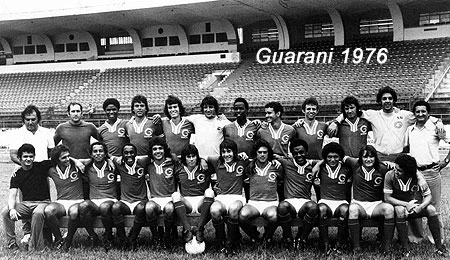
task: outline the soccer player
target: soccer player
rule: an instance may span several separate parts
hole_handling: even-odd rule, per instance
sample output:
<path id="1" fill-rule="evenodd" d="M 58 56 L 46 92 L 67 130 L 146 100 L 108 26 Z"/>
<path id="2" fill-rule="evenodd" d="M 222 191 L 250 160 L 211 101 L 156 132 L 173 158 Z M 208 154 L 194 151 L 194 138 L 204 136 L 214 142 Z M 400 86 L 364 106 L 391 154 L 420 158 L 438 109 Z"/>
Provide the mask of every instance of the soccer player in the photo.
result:
<path id="1" fill-rule="evenodd" d="M 409 256 L 406 219 L 428 217 L 428 224 L 434 240 L 437 254 L 444 257 L 448 255 L 446 248 L 442 245 L 440 227 L 438 213 L 435 207 L 431 204 L 432 198 L 431 192 L 427 186 L 423 189 L 418 185 L 418 178 L 423 178 L 416 175 L 417 167 L 417 161 L 412 157 L 405 154 L 400 154 L 395 160 L 396 167 L 387 173 L 384 182 L 384 198 L 386 202 L 392 204 L 395 210 L 395 221 L 399 239 L 402 249 L 402 253 L 405 258 Z M 418 194 L 422 195 L 422 199 L 418 201 L 416 199 Z"/>
<path id="2" fill-rule="evenodd" d="M 67 110 L 68 115 L 70 118 L 69 122 L 62 123 L 57 126 L 54 137 L 54 143 L 58 145 L 60 141 L 69 148 L 72 157 L 78 159 L 86 159 L 90 158 L 89 148 L 90 146 L 90 138 L 92 137 L 98 140 L 102 140 L 98 133 L 97 129 L 92 123 L 88 123 L 82 120 L 82 104 L 75 102 L 73 102 L 68 105 Z"/>
<path id="3" fill-rule="evenodd" d="M 52 162 L 48 160 L 40 162 L 34 162 L 35 152 L 35 148 L 30 144 L 24 144 L 17 150 L 17 155 L 20 161 L 21 165 L 20 169 L 11 178 L 8 199 L 8 210 L 2 212 L 2 217 L 5 235 L 8 249 L 19 249 L 15 240 L 14 221 L 21 219 L 31 219 L 31 234 L 29 251 L 39 251 L 44 249 L 43 227 L 45 222 L 44 208 L 50 203 L 50 196 L 47 175 L 48 170 L 53 166 Z M 23 196 L 22 202 L 17 203 L 16 198 L 19 188 Z M 47 223 L 48 226 L 53 223 Z M 51 229 L 55 228 L 50 226 Z"/>
<path id="4" fill-rule="evenodd" d="M 252 157 L 256 160 L 247 167 L 245 174 L 249 178 L 250 188 L 250 198 L 247 204 L 242 207 L 239 216 L 240 225 L 251 225 L 251 220 L 261 216 L 268 221 L 263 237 L 263 241 L 268 245 L 271 243 L 274 233 L 277 227 L 277 207 L 279 202 L 278 199 L 277 190 L 278 182 L 282 182 L 284 175 L 283 167 L 277 167 L 272 163 L 273 157 L 273 152 L 270 145 L 267 141 L 260 139 L 255 142 L 252 152 Z M 251 238 L 256 239 L 253 233 L 248 234 Z"/>
<path id="5" fill-rule="evenodd" d="M 289 248 L 293 246 L 292 227 L 292 219 L 297 217 L 303 220 L 303 227 L 296 236 L 295 245 L 298 245 L 300 250 L 305 250 L 307 239 L 313 227 L 317 221 L 319 210 L 317 203 L 311 200 L 311 190 L 314 179 L 311 168 L 315 165 L 315 161 L 306 159 L 308 151 L 308 144 L 306 141 L 296 138 L 290 141 L 290 149 L 293 159 L 279 159 L 285 171 L 284 183 L 285 200 L 280 202 L 277 209 L 278 215 L 278 220 L 283 230 L 283 244 Z"/>
<path id="6" fill-rule="evenodd" d="M 320 165 L 320 169 L 317 177 L 320 181 L 320 186 L 321 198 L 318 202 L 319 212 L 319 247 L 322 252 L 328 254 L 330 250 L 328 232 L 328 226 L 326 223 L 326 219 L 334 217 L 339 219 L 338 222 L 338 228 L 336 248 L 338 250 L 345 245 L 349 203 L 347 200 L 351 185 L 352 172 L 349 168 L 342 164 L 342 160 L 344 157 L 344 152 L 342 147 L 337 143 L 331 142 L 323 147 L 322 152 L 322 156 L 325 163 Z"/>
<path id="7" fill-rule="evenodd" d="M 172 199 L 176 216 L 181 220 L 183 227 L 183 238 L 186 243 L 192 240 L 191 226 L 187 218 L 187 214 L 192 213 L 199 213 L 201 214 L 196 236 L 196 240 L 201 244 L 204 240 L 204 234 L 205 226 L 209 220 L 210 208 L 211 205 L 214 201 L 214 191 L 210 188 L 211 170 L 202 170 L 200 163 L 200 159 L 198 149 L 193 144 L 188 144 L 181 150 L 181 166 L 177 168 L 175 175 L 179 184 L 179 191 L 172 193 Z"/>
<path id="8" fill-rule="evenodd" d="M 212 221 L 215 230 L 216 244 L 221 251 L 228 255 L 233 255 L 239 243 L 240 234 L 239 231 L 239 213 L 246 201 L 243 192 L 244 171 L 248 164 L 248 160 L 240 160 L 237 151 L 237 145 L 232 139 L 225 139 L 220 145 L 220 156 L 212 156 L 208 157 L 208 161 L 214 168 L 216 175 L 216 183 L 214 187 L 217 195 L 210 208 Z M 225 244 L 226 239 L 224 217 L 228 215 L 227 225 L 228 235 L 228 239 Z M 254 229 L 248 226 L 242 226 L 243 229 Z M 255 228 L 253 232 L 258 232 Z"/>
<path id="9" fill-rule="evenodd" d="M 86 166 L 83 178 L 89 183 L 89 199 L 80 203 L 79 208 L 80 219 L 83 224 L 88 230 L 92 229 L 94 217 L 100 215 L 105 230 L 104 241 L 104 249 L 109 250 L 112 244 L 113 237 L 112 232 L 113 222 L 111 209 L 113 204 L 117 201 L 116 178 L 115 167 L 108 159 L 108 153 L 106 145 L 101 142 L 93 142 L 90 147 L 90 153 L 92 158 Z M 93 246 L 98 242 L 98 236 L 94 233 L 88 234 Z"/>
<path id="10" fill-rule="evenodd" d="M 156 137 L 164 137 L 163 130 L 161 124 L 156 124 L 152 121 L 147 118 L 147 114 L 149 110 L 148 102 L 146 97 L 142 95 L 137 95 L 132 98 L 131 105 L 131 109 L 133 116 L 126 125 L 126 129 L 130 142 L 136 146 L 138 152 L 137 156 L 147 155 L 149 147 L 148 145 L 150 140 Z"/>
<path id="11" fill-rule="evenodd" d="M 176 190 L 176 179 L 174 174 L 176 170 L 176 162 L 172 160 L 170 150 L 164 139 L 160 137 L 157 137 L 150 140 L 148 152 L 148 157 L 150 160 L 146 167 L 146 172 L 149 176 L 148 185 L 151 197 L 145 208 L 147 220 L 149 220 L 152 233 L 155 237 L 157 228 L 157 217 L 162 213 L 164 213 L 164 227 L 165 231 L 160 229 L 158 235 L 159 244 L 169 249 L 171 246 L 170 236 L 172 227 L 174 222 L 174 206 L 172 200 L 172 195 Z"/>
<path id="12" fill-rule="evenodd" d="M 190 121 L 185 118 L 185 109 L 180 99 L 170 94 L 165 101 L 164 112 L 167 118 L 162 118 L 162 126 L 167 143 L 172 153 L 179 157 L 183 148 L 189 143 L 192 133 L 195 133 L 194 125 Z"/>
<path id="13" fill-rule="evenodd" d="M 129 142 L 129 138 L 127 136 L 126 127 L 127 121 L 122 119 L 118 118 L 118 114 L 120 109 L 120 104 L 118 100 L 114 98 L 107 98 L 103 104 L 103 109 L 106 113 L 107 119 L 98 129 L 99 134 L 102 140 L 106 145 L 108 149 L 108 152 L 110 155 L 119 157 L 122 155 L 121 150 L 124 145 Z"/>
<path id="14" fill-rule="evenodd" d="M 349 217 L 348 224 L 351 236 L 353 247 L 353 253 L 361 252 L 360 241 L 361 228 L 360 223 L 361 219 L 384 217 L 383 234 L 381 252 L 388 252 L 392 241 L 395 227 L 394 212 L 393 205 L 383 202 L 383 188 L 384 178 L 387 171 L 386 166 L 379 161 L 375 147 L 368 145 L 361 148 L 359 154 L 358 158 L 349 157 L 347 156 L 344 158 L 345 164 L 350 166 L 353 172 L 353 181 L 352 185 L 353 191 L 353 199 L 349 207 Z"/>

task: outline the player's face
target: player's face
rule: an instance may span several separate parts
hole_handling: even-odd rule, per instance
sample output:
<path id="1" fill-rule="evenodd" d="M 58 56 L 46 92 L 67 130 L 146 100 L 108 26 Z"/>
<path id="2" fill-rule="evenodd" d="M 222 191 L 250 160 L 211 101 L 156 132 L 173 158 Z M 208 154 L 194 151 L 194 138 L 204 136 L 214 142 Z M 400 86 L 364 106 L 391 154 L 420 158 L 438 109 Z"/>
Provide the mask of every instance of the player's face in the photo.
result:
<path id="1" fill-rule="evenodd" d="M 110 104 L 106 107 L 105 112 L 106 114 L 108 119 L 113 121 L 117 120 L 118 114 L 118 108 L 114 105 Z"/>
<path id="2" fill-rule="evenodd" d="M 374 166 L 375 160 L 375 156 L 370 155 L 367 151 L 363 154 L 362 158 L 362 162 L 363 164 L 366 168 L 370 168 Z"/>
<path id="3" fill-rule="evenodd" d="M 106 156 L 105 151 L 102 145 L 96 144 L 98 145 L 94 145 L 92 149 L 92 153 L 91 155 L 92 159 L 96 162 L 100 162 L 104 161 L 104 160 Z"/>
<path id="4" fill-rule="evenodd" d="M 329 166 L 333 167 L 337 166 L 340 160 L 340 158 L 338 154 L 333 152 L 330 153 L 329 152 L 326 158 L 326 161 Z"/>
<path id="5" fill-rule="evenodd" d="M 195 167 L 197 162 L 197 155 L 193 154 L 188 154 L 190 155 L 186 155 L 186 163 L 188 167 Z"/>
<path id="6" fill-rule="evenodd" d="M 70 165 L 70 161 L 69 156 L 70 158 L 70 153 L 68 152 L 63 152 L 59 155 L 58 160 L 58 165 L 68 167 Z"/>
<path id="7" fill-rule="evenodd" d="M 381 104 L 383 111 L 388 113 L 393 111 L 394 103 L 393 97 L 391 93 L 384 93 L 381 98 Z"/>
<path id="8" fill-rule="evenodd" d="M 398 166 L 398 164 L 396 164 L 394 169 L 395 177 L 399 179 L 403 177 L 405 174 L 403 169 Z"/>
<path id="9" fill-rule="evenodd" d="M 234 115 L 237 119 L 242 118 L 246 118 L 248 112 L 243 102 L 236 102 L 233 107 L 234 113 Z"/>
<path id="10" fill-rule="evenodd" d="M 305 110 L 304 108 L 303 112 L 308 120 L 314 120 L 318 112 L 317 106 L 316 105 L 312 105 L 308 104 L 306 105 L 305 106 Z"/>
<path id="11" fill-rule="evenodd" d="M 266 121 L 269 123 L 271 123 L 278 119 L 280 115 L 280 113 L 276 113 L 275 114 L 274 109 L 269 107 L 270 108 L 265 108 L 265 113 Z"/>
<path id="12" fill-rule="evenodd" d="M 215 107 L 213 105 L 205 104 L 203 107 L 203 112 L 206 118 L 211 119 L 215 117 L 216 115 Z"/>
<path id="13" fill-rule="evenodd" d="M 260 147 L 256 152 L 256 158 L 258 162 L 262 163 L 266 163 L 268 159 L 268 148 L 266 147 Z"/>
<path id="14" fill-rule="evenodd" d="M 348 104 L 350 105 L 345 105 L 344 108 L 345 113 L 347 117 L 347 118 L 351 119 L 356 118 L 357 114 L 357 109 L 355 104 Z"/>
<path id="15" fill-rule="evenodd" d="M 307 153 L 305 148 L 302 145 L 294 147 L 292 151 L 291 152 L 293 156 L 293 157 L 298 164 L 303 165 L 306 163 L 306 157 Z"/>
<path id="16" fill-rule="evenodd" d="M 164 147 L 160 145 L 155 145 L 152 147 L 152 151 L 153 159 L 156 160 L 162 160 L 164 157 Z"/>
<path id="17" fill-rule="evenodd" d="M 37 116 L 35 111 L 34 110 L 29 114 L 25 115 L 24 119 L 24 123 L 27 130 L 34 133 L 36 131 L 37 131 L 39 121 L 38 123 L 38 121 Z"/>
<path id="18" fill-rule="evenodd" d="M 80 122 L 82 114 L 82 113 L 80 105 L 76 104 L 70 106 L 68 115 L 70 119 L 71 122 L 76 123 Z"/>
<path id="19" fill-rule="evenodd" d="M 417 121 L 420 122 L 424 123 L 428 120 L 429 116 L 429 114 L 427 110 L 426 106 L 417 106 L 415 109 L 415 116 Z"/>
<path id="20" fill-rule="evenodd" d="M 228 163 L 232 162 L 234 158 L 234 154 L 232 149 L 227 148 L 223 148 L 225 149 L 222 149 L 222 157 L 226 163 Z"/>
<path id="21" fill-rule="evenodd" d="M 31 167 L 33 163 L 35 158 L 35 154 L 27 152 L 23 152 L 20 158 L 21 165 L 27 168 Z"/>
<path id="22" fill-rule="evenodd" d="M 180 116 L 180 112 L 178 104 L 174 103 L 176 104 L 168 104 L 167 107 L 169 114 L 171 118 L 178 118 Z"/>
<path id="23" fill-rule="evenodd" d="M 123 149 L 123 159 L 126 164 L 130 166 L 132 166 L 134 164 L 136 156 L 136 152 L 132 146 L 125 146 Z"/>
<path id="24" fill-rule="evenodd" d="M 136 117 L 142 117 L 146 116 L 146 108 L 144 103 L 138 102 L 139 103 L 134 103 L 133 108 L 134 113 Z"/>

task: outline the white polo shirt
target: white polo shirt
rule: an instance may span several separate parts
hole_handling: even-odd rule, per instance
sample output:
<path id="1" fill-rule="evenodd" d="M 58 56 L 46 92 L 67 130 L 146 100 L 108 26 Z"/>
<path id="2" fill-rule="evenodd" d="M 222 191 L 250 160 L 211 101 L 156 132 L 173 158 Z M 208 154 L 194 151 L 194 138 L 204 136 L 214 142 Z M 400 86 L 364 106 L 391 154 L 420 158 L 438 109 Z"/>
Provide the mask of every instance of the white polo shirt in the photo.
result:
<path id="1" fill-rule="evenodd" d="M 12 139 L 10 145 L 10 149 L 19 150 L 20 146 L 26 143 L 32 144 L 35 148 L 36 155 L 34 160 L 37 162 L 43 161 L 48 159 L 48 149 L 51 149 L 55 147 L 54 141 L 53 139 L 53 135 L 50 130 L 44 127 L 39 126 L 37 130 L 34 134 L 30 131 L 28 131 L 24 125 L 22 127 L 14 131 L 12 135 Z"/>

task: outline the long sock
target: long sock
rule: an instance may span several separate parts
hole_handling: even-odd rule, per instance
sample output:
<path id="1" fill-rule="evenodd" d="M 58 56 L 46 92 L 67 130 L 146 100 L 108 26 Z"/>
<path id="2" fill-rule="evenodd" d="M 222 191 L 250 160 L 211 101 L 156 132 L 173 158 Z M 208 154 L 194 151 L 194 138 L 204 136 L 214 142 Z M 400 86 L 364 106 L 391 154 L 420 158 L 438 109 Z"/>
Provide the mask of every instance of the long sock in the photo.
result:
<path id="1" fill-rule="evenodd" d="M 302 240 L 306 241 L 313 228 L 315 223 L 317 220 L 317 216 L 313 217 L 312 217 L 307 213 L 304 218 L 304 223 L 300 238 Z"/>
<path id="2" fill-rule="evenodd" d="M 275 232 L 277 227 L 277 223 L 269 223 L 265 228 L 265 234 L 264 232 L 265 238 L 266 239 L 272 239 L 273 235 Z"/>
<path id="3" fill-rule="evenodd" d="M 137 240 L 137 236 L 138 237 L 141 230 L 144 225 L 144 223 L 133 222 L 133 226 L 129 235 L 129 240 L 133 242 Z M 152 236 L 154 236 L 155 233 L 152 232 Z"/>
<path id="4" fill-rule="evenodd" d="M 435 245 L 437 249 L 440 249 L 442 247 L 442 243 L 441 239 L 442 235 L 441 234 L 441 230 L 439 220 L 439 216 L 437 215 L 433 216 L 429 216 L 428 219 L 428 223 L 430 231 L 435 242 Z"/>
<path id="5" fill-rule="evenodd" d="M 112 232 L 113 224 L 112 217 L 110 216 L 101 216 L 101 218 L 103 225 L 105 229 L 105 236 L 106 240 L 111 240 L 112 238 Z"/>
<path id="6" fill-rule="evenodd" d="M 126 238 L 124 222 L 119 222 L 121 223 L 115 223 L 117 236 L 121 239 L 125 239 Z"/>
<path id="7" fill-rule="evenodd" d="M 94 219 L 91 213 L 89 211 L 84 217 L 80 216 L 80 220 L 83 225 L 85 228 L 90 237 L 97 239 L 98 237 L 94 230 L 93 225 Z"/>
<path id="8" fill-rule="evenodd" d="M 345 242 L 346 238 L 348 237 L 347 228 L 347 221 L 345 218 L 341 217 L 338 221 L 338 226 L 337 241 L 342 243 Z"/>
<path id="9" fill-rule="evenodd" d="M 171 219 L 165 219 L 164 222 L 164 231 L 165 229 L 164 235 L 164 239 L 167 241 L 171 240 L 170 239 L 171 232 L 173 224 L 173 220 Z"/>
<path id="10" fill-rule="evenodd" d="M 225 240 L 226 235 L 225 232 L 225 228 L 224 221 L 222 220 L 220 220 L 216 222 L 213 221 L 213 225 L 215 229 L 216 234 L 216 238 L 217 242 L 224 242 Z"/>
<path id="11" fill-rule="evenodd" d="M 240 226 L 243 231 L 252 239 L 258 239 L 259 237 L 259 233 L 256 226 L 251 225 L 247 224 L 241 224 Z"/>
<path id="12" fill-rule="evenodd" d="M 291 214 L 287 213 L 286 215 L 279 215 L 278 219 L 283 232 L 283 237 L 286 238 L 292 238 L 292 218 Z"/>
<path id="13" fill-rule="evenodd" d="M 201 213 L 199 221 L 198 226 L 199 229 L 204 227 L 208 222 L 210 219 L 210 207 L 213 202 L 214 202 L 214 198 L 206 197 L 205 197 L 202 204 L 200 208 L 200 213 Z"/>
<path id="14" fill-rule="evenodd" d="M 77 219 L 75 220 L 69 220 L 68 225 L 68 232 L 67 234 L 65 244 L 66 242 L 67 247 L 70 247 L 72 243 L 74 235 L 79 225 L 79 220 Z"/>
<path id="15" fill-rule="evenodd" d="M 321 221 L 319 224 L 319 237 L 320 241 L 324 244 L 328 244 L 328 224 L 327 226 L 324 222 L 326 221 Z"/>
<path id="16" fill-rule="evenodd" d="M 175 213 L 181 221 L 182 225 L 184 230 L 190 230 L 191 227 L 186 213 L 186 208 L 184 204 L 180 201 L 173 203 L 174 207 Z"/>
<path id="17" fill-rule="evenodd" d="M 395 224 L 398 233 L 398 237 L 402 247 L 405 248 L 407 248 L 408 244 L 408 229 L 406 223 L 406 219 L 404 218 L 397 218 Z"/>
<path id="18" fill-rule="evenodd" d="M 237 219 L 234 219 L 228 218 L 227 224 L 228 236 L 228 241 L 232 244 L 238 244 L 239 242 L 239 223 Z"/>
<path id="19" fill-rule="evenodd" d="M 388 252 L 392 243 L 395 227 L 395 220 L 394 218 L 390 218 L 390 219 L 385 218 L 383 228 L 383 236 L 382 247 L 384 252 Z"/>
<path id="20" fill-rule="evenodd" d="M 353 244 L 353 248 L 360 248 L 360 232 L 361 232 L 359 219 L 349 219 L 348 221 L 348 225 L 351 236 L 352 244 Z"/>
<path id="21" fill-rule="evenodd" d="M 54 215 L 50 215 L 52 216 L 46 216 L 45 221 L 52 234 L 54 235 L 56 241 L 63 239 L 59 228 L 59 222 L 56 216 Z"/>

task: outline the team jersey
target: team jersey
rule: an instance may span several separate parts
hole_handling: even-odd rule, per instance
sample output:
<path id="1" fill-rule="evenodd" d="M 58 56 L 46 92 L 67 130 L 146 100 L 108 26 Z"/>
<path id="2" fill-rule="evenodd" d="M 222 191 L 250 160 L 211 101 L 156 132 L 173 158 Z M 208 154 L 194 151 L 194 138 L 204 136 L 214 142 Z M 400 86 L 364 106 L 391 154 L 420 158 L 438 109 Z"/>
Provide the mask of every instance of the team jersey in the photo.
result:
<path id="1" fill-rule="evenodd" d="M 345 155 L 357 158 L 359 154 L 360 149 L 367 144 L 368 131 L 371 131 L 371 127 L 370 122 L 363 118 L 357 117 L 353 124 L 349 119 L 345 118 L 339 126 L 337 136 L 339 139 L 339 144 L 344 148 Z"/>
<path id="2" fill-rule="evenodd" d="M 140 124 L 136 123 L 135 119 L 133 118 L 128 121 L 126 125 L 126 131 L 131 143 L 137 147 L 137 155 L 147 155 L 149 147 L 149 139 L 156 137 L 163 137 L 164 135 L 161 124 L 155 125 L 152 121 L 145 117 Z"/>
<path id="3" fill-rule="evenodd" d="M 89 199 L 106 199 L 104 198 L 116 199 L 117 192 L 116 191 L 116 176 L 114 167 L 107 162 L 105 162 L 100 169 L 96 167 L 94 163 L 90 164 L 85 170 L 85 174 L 88 180 L 89 184 Z"/>
<path id="4" fill-rule="evenodd" d="M 69 166 L 63 171 L 61 170 L 59 166 L 52 167 L 48 172 L 48 176 L 54 181 L 57 193 L 57 200 L 76 200 L 83 199 L 83 183 L 81 177 L 81 175 L 71 162 Z"/>
<path id="5" fill-rule="evenodd" d="M 120 184 L 121 192 L 121 200 L 131 203 L 139 201 L 147 200 L 147 189 L 145 177 L 145 167 L 147 163 L 147 159 L 139 159 L 137 158 L 132 166 L 129 166 L 119 158 L 113 156 L 113 161 L 116 167 L 117 171 L 121 178 L 121 186 Z"/>
<path id="6" fill-rule="evenodd" d="M 305 122 L 301 127 L 294 127 L 298 138 L 305 140 L 308 144 L 308 159 L 322 159 L 322 149 L 324 137 L 327 133 L 328 124 L 314 120 L 314 121 L 311 127 Z"/>
<path id="7" fill-rule="evenodd" d="M 258 167 L 256 163 L 252 163 L 248 166 L 246 170 L 246 174 L 249 179 L 250 189 L 250 194 L 249 199 L 259 201 L 278 201 L 277 186 L 279 181 L 282 181 L 284 175 L 284 171 L 282 165 L 278 169 L 269 161 L 266 166 L 262 169 Z"/>
<path id="8" fill-rule="evenodd" d="M 80 159 L 86 159 L 91 157 L 89 152 L 90 146 L 90 141 L 91 137 L 100 140 L 101 138 L 98 133 L 97 128 L 93 124 L 82 121 L 78 124 L 72 124 L 71 121 L 59 124 L 56 129 L 54 138 L 56 146 L 60 141 L 70 149 L 70 153 L 73 158 Z"/>
<path id="9" fill-rule="evenodd" d="M 247 122 L 241 127 L 236 120 L 231 123 L 226 125 L 223 129 L 224 137 L 233 140 L 237 145 L 238 149 L 238 153 L 245 152 L 249 157 L 253 146 L 257 131 L 259 128 L 255 123 L 247 119 Z"/>
<path id="10" fill-rule="evenodd" d="M 248 164 L 248 160 L 242 161 L 244 160 L 235 161 L 230 165 L 224 162 L 223 163 L 216 157 L 209 157 L 208 162 L 213 165 L 214 170 L 215 170 L 218 188 L 221 190 L 220 194 L 226 194 L 243 195 L 243 189 L 244 173 L 245 169 Z"/>
<path id="11" fill-rule="evenodd" d="M 180 122 L 176 125 L 171 120 L 164 118 L 162 121 L 162 126 L 166 141 L 172 153 L 174 153 L 179 157 L 183 148 L 186 144 L 189 144 L 190 138 L 192 133 L 195 133 L 194 125 L 188 120 L 183 117 Z"/>
<path id="12" fill-rule="evenodd" d="M 206 171 L 201 169 L 199 165 L 195 166 L 195 168 L 191 171 L 189 171 L 188 166 L 182 165 L 176 169 L 175 175 L 178 182 L 180 186 L 180 192 L 182 196 L 204 196 L 205 190 L 209 187 L 210 183 L 211 175 L 210 170 Z"/>
<path id="13" fill-rule="evenodd" d="M 320 185 L 321 199 L 336 200 L 346 200 L 349 189 L 352 181 L 351 177 L 351 170 L 341 163 L 338 163 L 337 168 L 333 169 L 327 164 L 323 165 L 320 169 L 318 176 L 320 180 Z"/>
<path id="14" fill-rule="evenodd" d="M 368 168 L 359 164 L 358 159 L 352 158 L 354 159 L 347 159 L 345 164 L 350 164 L 353 172 L 353 181 L 352 185 L 353 191 L 353 198 L 359 201 L 365 201 L 370 202 L 383 200 L 384 195 L 383 192 L 384 179 L 387 169 L 385 165 L 380 163 L 377 171 L 374 167 Z"/>
<path id="15" fill-rule="evenodd" d="M 286 199 L 294 198 L 311 199 L 311 188 L 313 184 L 314 178 L 312 171 L 313 166 L 311 161 L 308 160 L 305 165 L 301 166 L 293 159 L 279 159 L 284 169 L 284 195 Z"/>
<path id="16" fill-rule="evenodd" d="M 99 134 L 106 145 L 108 149 L 108 154 L 115 156 L 121 156 L 121 152 L 122 148 L 125 144 L 129 142 L 129 137 L 128 139 L 127 134 L 126 127 L 127 121 L 119 119 L 117 119 L 115 123 L 111 126 L 107 121 L 98 128 Z"/>
<path id="17" fill-rule="evenodd" d="M 392 197 L 402 201 L 408 202 L 412 200 L 420 197 L 420 194 L 422 198 L 431 194 L 431 190 L 429 188 L 427 184 L 425 184 L 425 188 L 422 190 L 418 184 L 418 180 L 413 181 L 412 177 L 406 180 L 395 177 L 395 173 L 392 169 L 391 171 L 387 172 L 385 178 L 383 191 L 387 194 L 392 194 Z M 425 183 L 422 176 L 418 176 L 418 178 L 422 178 L 422 181 Z"/>
<path id="18" fill-rule="evenodd" d="M 274 153 L 282 156 L 287 157 L 288 155 L 288 149 L 289 141 L 294 137 L 296 133 L 295 129 L 291 126 L 281 123 L 279 130 L 274 130 L 271 124 L 263 125 L 257 132 L 257 137 L 266 140 L 271 146 Z"/>
<path id="19" fill-rule="evenodd" d="M 174 175 L 176 168 L 175 162 L 171 158 L 166 158 L 164 162 L 159 165 L 154 162 L 149 163 L 147 166 L 146 171 L 149 175 L 148 188 L 149 186 L 151 197 L 170 197 L 176 190 L 176 179 Z"/>

